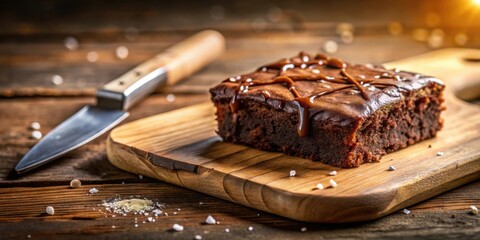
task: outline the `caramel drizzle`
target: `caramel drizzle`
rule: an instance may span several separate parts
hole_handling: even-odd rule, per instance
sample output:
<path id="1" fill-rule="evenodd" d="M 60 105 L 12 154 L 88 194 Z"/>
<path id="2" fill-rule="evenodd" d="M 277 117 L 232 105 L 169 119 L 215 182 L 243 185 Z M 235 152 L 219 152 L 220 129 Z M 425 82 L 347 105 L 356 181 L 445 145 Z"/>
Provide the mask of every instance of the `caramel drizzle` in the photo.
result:
<path id="1" fill-rule="evenodd" d="M 292 59 L 283 59 L 274 63 L 260 67 L 257 71 L 265 71 L 269 69 L 275 69 L 279 71 L 276 77 L 269 81 L 260 81 L 249 78 L 245 80 L 239 79 L 233 79 L 233 82 L 241 81 L 239 85 L 236 89 L 230 103 L 230 107 L 233 113 L 237 111 L 239 107 L 238 97 L 239 93 L 248 91 L 248 87 L 282 83 L 287 85 L 288 89 L 294 97 L 293 104 L 297 106 L 299 115 L 299 122 L 297 126 L 297 131 L 299 136 L 303 137 L 308 135 L 309 126 L 310 110 L 316 98 L 330 94 L 339 91 L 347 89 L 357 89 L 365 100 L 369 102 L 370 98 L 366 89 L 362 84 L 368 83 L 372 86 L 379 88 L 384 88 L 388 86 L 397 86 L 396 84 L 381 82 L 369 79 L 362 79 L 360 82 L 347 72 L 348 64 L 337 58 L 330 58 L 329 56 L 319 53 L 312 60 L 308 54 L 302 51 L 298 56 L 301 61 L 293 62 Z M 295 81 L 317 81 L 319 80 L 327 81 L 333 83 L 344 84 L 348 85 L 325 91 L 306 97 L 301 97 L 295 87 Z M 340 74 L 343 78 L 328 77 L 320 73 L 316 73 L 312 76 L 288 76 L 284 75 L 288 69 L 298 68 L 299 67 L 303 69 L 310 68 L 316 65 L 325 65 L 332 68 L 340 69 Z M 399 80 L 396 76 L 392 76 L 388 73 L 384 73 L 378 77 Z M 232 81 L 232 79 L 228 79 L 223 82 Z"/>

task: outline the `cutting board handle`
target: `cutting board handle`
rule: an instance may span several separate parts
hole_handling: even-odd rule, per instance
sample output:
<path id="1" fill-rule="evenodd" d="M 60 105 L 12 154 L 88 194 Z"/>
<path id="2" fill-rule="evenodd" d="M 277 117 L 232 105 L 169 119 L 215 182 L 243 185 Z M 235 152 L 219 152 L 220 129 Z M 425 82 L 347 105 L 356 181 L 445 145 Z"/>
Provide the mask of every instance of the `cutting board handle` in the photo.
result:
<path id="1" fill-rule="evenodd" d="M 463 100 L 472 100 L 480 97 L 480 50 L 476 49 L 460 48 L 447 48 L 439 50 L 385 64 L 389 68 L 397 68 L 434 76 L 440 79 L 445 83 L 447 94 L 451 94 Z"/>

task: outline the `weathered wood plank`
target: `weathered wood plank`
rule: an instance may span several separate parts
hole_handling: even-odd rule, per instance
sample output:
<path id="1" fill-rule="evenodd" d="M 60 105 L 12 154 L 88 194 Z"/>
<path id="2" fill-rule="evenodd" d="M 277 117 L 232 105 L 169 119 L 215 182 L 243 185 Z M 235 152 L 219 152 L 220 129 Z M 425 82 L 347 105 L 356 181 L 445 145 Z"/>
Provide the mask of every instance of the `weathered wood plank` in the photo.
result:
<path id="1" fill-rule="evenodd" d="M 411 208 L 412 213 L 408 215 L 399 212 L 376 221 L 356 224 L 328 225 L 310 224 L 290 220 L 221 200 L 164 183 L 83 185 L 80 189 L 70 189 L 67 184 L 50 187 L 34 187 L 0 188 L 0 205 L 3 209 L 0 213 L 0 229 L 4 238 L 24 238 L 29 234 L 35 239 L 52 239 L 65 238 L 73 235 L 80 239 L 91 238 L 91 234 L 95 234 L 95 238 L 103 239 L 112 237 L 149 239 L 168 238 L 191 239 L 198 233 L 205 239 L 230 238 L 235 239 L 253 238 L 258 239 L 280 238 L 285 239 L 312 238 L 388 238 L 425 238 L 434 239 L 440 237 L 448 239 L 473 237 L 480 232 L 480 218 L 469 214 L 468 209 L 472 202 L 465 199 L 477 198 L 473 201 L 478 204 L 478 193 L 474 195 L 459 189 L 448 192 L 441 198 L 434 198 Z M 165 210 L 170 216 L 159 216 L 155 222 L 143 223 L 148 217 L 136 215 L 124 216 L 100 213 L 105 211 L 100 205 L 102 201 L 117 196 L 126 197 L 133 195 L 153 199 L 166 205 Z M 221 223 L 215 225 L 204 225 L 205 218 L 211 214 Z M 184 232 L 172 232 L 171 228 L 174 223 L 185 225 Z M 55 215 L 49 216 L 44 213 L 47 205 L 55 207 Z M 479 189 L 480 181 L 464 186 L 465 190 Z M 87 194 L 88 190 L 94 187 L 99 189 L 99 193 L 93 195 Z M 247 230 L 250 225 L 255 229 L 251 232 Z M 138 228 L 134 227 L 136 217 L 138 221 Z M 299 231 L 306 226 L 307 232 Z M 229 228 L 230 232 L 226 233 L 224 228 Z"/>
<path id="2" fill-rule="evenodd" d="M 380 8 L 377 1 L 372 0 L 362 1 L 362 5 L 358 6 L 357 2 L 353 0 L 338 2 L 333 1 L 321 2 L 294 2 L 285 0 L 272 2 L 267 0 L 257 1 L 253 4 L 246 2 L 235 1 L 229 2 L 212 0 L 199 2 L 195 1 L 161 2 L 151 0 L 138 5 L 117 1 L 106 2 L 90 1 L 71 1 L 67 3 L 55 1 L 22 1 L 22 3 L 12 2 L 2 3 L 0 10 L 2 17 L 1 34 L 9 34 L 18 36 L 42 33 L 63 33 L 101 31 L 108 33 L 120 31 L 132 26 L 136 26 L 145 31 L 164 30 L 195 29 L 213 27 L 229 29 L 248 29 L 253 31 L 252 22 L 256 19 L 261 19 L 263 23 L 267 25 L 267 29 L 287 25 L 284 30 L 301 29 L 302 23 L 354 21 L 357 27 L 384 24 L 394 20 L 399 21 L 408 26 L 428 26 L 425 14 L 432 11 L 441 17 L 441 22 L 433 25 L 448 26 L 457 26 L 463 24 L 457 20 L 463 17 L 468 6 L 468 2 L 457 4 L 447 0 L 435 1 L 421 1 L 409 0 L 400 2 L 388 0 Z M 478 16 L 472 15 L 471 23 L 467 27 L 478 27 Z M 59 17 L 64 21 L 55 21 Z M 24 14 L 19 16 L 19 12 Z"/>
<path id="3" fill-rule="evenodd" d="M 0 96 L 92 96 L 96 89 L 150 58 L 168 46 L 189 35 L 176 35 L 169 37 L 162 36 L 150 42 L 87 43 L 83 44 L 80 38 L 80 49 L 71 52 L 65 48 L 61 39 L 56 44 L 48 43 L 8 43 L 0 44 L 0 52 L 5 53 L 0 55 Z M 208 87 L 230 76 L 247 71 L 252 71 L 258 66 L 286 56 L 294 55 L 303 50 L 317 52 L 322 50 L 322 44 L 329 39 L 339 40 L 335 37 L 317 36 L 313 33 L 296 34 L 292 33 L 279 33 L 250 37 L 231 38 L 227 35 L 227 51 L 222 57 L 201 71 L 167 90 L 176 93 L 207 92 Z M 338 51 L 335 55 L 353 62 L 369 62 L 377 64 L 386 61 L 412 56 L 427 51 L 428 47 L 407 37 L 395 37 L 384 35 L 380 37 L 366 36 L 360 37 L 353 43 L 348 45 L 340 44 Z M 128 47 L 130 52 L 129 56 L 126 60 L 121 60 L 115 57 L 115 48 L 122 45 Z M 99 55 L 98 61 L 94 63 L 88 62 L 86 57 L 89 51 L 96 51 Z M 55 85 L 51 80 L 53 75 L 61 75 L 65 82 L 61 85 Z M 362 51 L 367 47 L 375 44 L 375 51 Z M 363 52 L 359 56 L 356 52 Z"/>

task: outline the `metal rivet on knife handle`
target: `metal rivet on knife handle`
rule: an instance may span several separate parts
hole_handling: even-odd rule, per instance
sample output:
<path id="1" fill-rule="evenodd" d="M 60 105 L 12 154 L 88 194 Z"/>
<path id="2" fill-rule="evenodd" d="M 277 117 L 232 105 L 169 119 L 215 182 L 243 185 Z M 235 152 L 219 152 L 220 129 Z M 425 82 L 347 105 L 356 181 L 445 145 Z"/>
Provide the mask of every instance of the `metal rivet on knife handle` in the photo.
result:
<path id="1" fill-rule="evenodd" d="M 205 30 L 194 35 L 170 47 L 151 59 L 145 62 L 109 83 L 97 91 L 97 105 L 104 108 L 126 110 L 157 89 L 168 84 L 173 84 L 197 71 L 221 55 L 225 48 L 225 39 L 219 32 L 211 30 Z"/>

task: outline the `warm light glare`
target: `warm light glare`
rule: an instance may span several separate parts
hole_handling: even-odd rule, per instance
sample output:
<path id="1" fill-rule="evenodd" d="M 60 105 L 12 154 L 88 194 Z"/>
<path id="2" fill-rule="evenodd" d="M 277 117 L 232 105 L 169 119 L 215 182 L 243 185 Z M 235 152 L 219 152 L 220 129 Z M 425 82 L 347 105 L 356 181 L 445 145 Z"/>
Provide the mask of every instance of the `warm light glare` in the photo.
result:
<path id="1" fill-rule="evenodd" d="M 480 6 L 480 0 L 472 0 L 473 4 L 477 6 Z"/>

